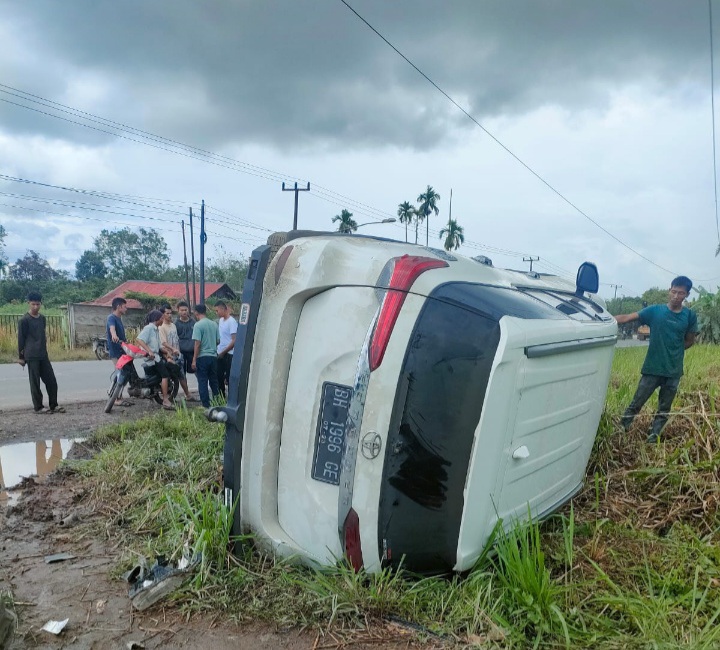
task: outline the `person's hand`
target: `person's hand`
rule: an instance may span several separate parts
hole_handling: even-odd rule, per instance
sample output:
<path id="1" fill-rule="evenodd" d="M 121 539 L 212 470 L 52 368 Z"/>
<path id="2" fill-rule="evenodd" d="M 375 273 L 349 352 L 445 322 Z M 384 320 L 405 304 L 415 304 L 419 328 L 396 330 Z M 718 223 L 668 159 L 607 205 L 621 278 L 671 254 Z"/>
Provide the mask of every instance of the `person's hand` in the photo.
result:
<path id="1" fill-rule="evenodd" d="M 196 361 L 193 359 L 191 366 L 192 369 L 195 370 L 196 370 Z"/>
<path id="2" fill-rule="evenodd" d="M 118 336 L 116 335 L 111 336 L 113 343 L 119 343 L 120 340 Z"/>
<path id="3" fill-rule="evenodd" d="M 218 358 L 223 358 L 225 356 L 226 352 L 224 351 L 219 353 L 218 354 Z"/>
<path id="4" fill-rule="evenodd" d="M 27 362 L 23 359 L 19 359 L 18 362 L 18 363 L 21 367 L 25 367 L 26 363 Z"/>
<path id="5" fill-rule="evenodd" d="M 167 363 L 169 363 L 175 365 L 176 363 L 174 359 L 172 358 L 167 358 Z"/>

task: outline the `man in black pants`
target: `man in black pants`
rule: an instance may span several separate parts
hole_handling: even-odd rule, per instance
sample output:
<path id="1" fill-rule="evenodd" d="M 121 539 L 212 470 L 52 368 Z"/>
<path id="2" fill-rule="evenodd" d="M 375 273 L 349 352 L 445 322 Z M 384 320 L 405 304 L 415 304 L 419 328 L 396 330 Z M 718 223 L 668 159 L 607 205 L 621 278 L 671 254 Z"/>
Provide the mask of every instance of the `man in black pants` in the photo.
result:
<path id="1" fill-rule="evenodd" d="M 40 386 L 41 379 L 45 386 L 48 397 L 50 413 L 65 413 L 65 408 L 58 406 L 57 397 L 58 388 L 53 369 L 48 356 L 46 334 L 46 319 L 40 312 L 42 298 L 39 292 L 30 292 L 28 298 L 29 310 L 20 321 L 18 328 L 18 363 L 25 368 L 27 364 L 32 399 L 35 412 L 40 413 L 45 412 L 43 406 L 43 396 Z"/>

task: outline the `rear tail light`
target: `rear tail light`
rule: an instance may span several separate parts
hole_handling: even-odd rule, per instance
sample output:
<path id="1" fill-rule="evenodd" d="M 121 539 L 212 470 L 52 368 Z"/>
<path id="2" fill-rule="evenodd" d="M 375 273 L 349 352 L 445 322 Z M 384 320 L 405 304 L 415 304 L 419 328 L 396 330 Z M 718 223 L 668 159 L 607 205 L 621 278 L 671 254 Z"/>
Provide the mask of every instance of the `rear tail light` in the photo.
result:
<path id="1" fill-rule="evenodd" d="M 435 258 L 405 255 L 394 260 L 394 266 L 372 339 L 369 354 L 369 363 L 371 371 L 375 370 L 382 362 L 388 342 L 408 291 L 419 275 L 428 270 L 449 266 L 446 261 Z"/>
<path id="2" fill-rule="evenodd" d="M 287 245 L 280 254 L 277 261 L 275 266 L 274 277 L 275 285 L 277 285 L 279 281 L 288 259 L 294 248 L 292 245 Z"/>
<path id="3" fill-rule="evenodd" d="M 358 573 L 363 567 L 363 559 L 360 536 L 360 529 L 359 518 L 356 512 L 351 508 L 346 517 L 343 527 L 343 538 L 345 555 L 353 568 Z"/>

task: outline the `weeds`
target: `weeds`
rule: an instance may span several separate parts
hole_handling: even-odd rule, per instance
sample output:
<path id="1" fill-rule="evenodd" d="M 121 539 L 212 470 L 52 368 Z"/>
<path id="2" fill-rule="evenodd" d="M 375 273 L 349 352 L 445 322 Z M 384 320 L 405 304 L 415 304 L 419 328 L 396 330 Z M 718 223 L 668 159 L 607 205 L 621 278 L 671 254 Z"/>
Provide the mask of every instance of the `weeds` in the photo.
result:
<path id="1" fill-rule="evenodd" d="M 383 619 L 404 621 L 425 636 L 490 647 L 720 648 L 720 510 L 718 416 L 720 365 L 716 347 L 698 346 L 688 352 L 685 378 L 661 444 L 650 446 L 643 441 L 657 402 L 648 404 L 627 435 L 618 426 L 622 411 L 631 399 L 639 376 L 643 350 L 618 349 L 607 399 L 583 492 L 562 512 L 540 524 L 518 525 L 506 532 L 498 528 L 494 547 L 467 576 L 421 578 L 402 570 L 371 575 L 353 572 L 346 564 L 315 570 L 290 561 L 277 561 L 258 552 L 246 537 L 235 556 L 228 554 L 232 519 L 220 498 L 223 427 L 208 423 L 199 410 L 182 409 L 172 418 L 160 416 L 98 432 L 93 443 L 103 450 L 90 462 L 78 466 L 97 508 L 108 517 L 105 532 L 126 549 L 119 571 L 133 563 L 138 555 L 164 554 L 176 558 L 183 552 L 202 552 L 203 566 L 181 596 L 184 608 L 217 611 L 237 620 L 262 620 L 281 625 L 309 626 L 319 630 L 358 629 Z"/>

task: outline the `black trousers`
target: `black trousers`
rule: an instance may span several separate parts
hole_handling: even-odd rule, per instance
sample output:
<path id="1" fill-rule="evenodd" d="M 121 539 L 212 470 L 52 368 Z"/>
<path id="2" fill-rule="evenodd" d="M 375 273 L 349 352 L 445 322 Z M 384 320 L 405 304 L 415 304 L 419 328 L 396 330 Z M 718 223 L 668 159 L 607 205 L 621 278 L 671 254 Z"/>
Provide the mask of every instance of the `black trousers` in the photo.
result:
<path id="1" fill-rule="evenodd" d="M 226 387 L 229 383 L 230 373 L 233 358 L 233 354 L 225 354 L 222 358 L 218 357 L 217 361 L 217 365 L 218 387 L 223 397 L 226 397 Z"/>
<path id="2" fill-rule="evenodd" d="M 48 396 L 49 406 L 51 410 L 58 406 L 57 395 L 58 391 L 58 387 L 52 366 L 48 358 L 36 360 L 27 360 L 26 365 L 30 384 L 31 394 L 34 409 L 39 412 L 43 407 L 43 396 L 40 385 L 41 379 L 45 387 Z"/>

